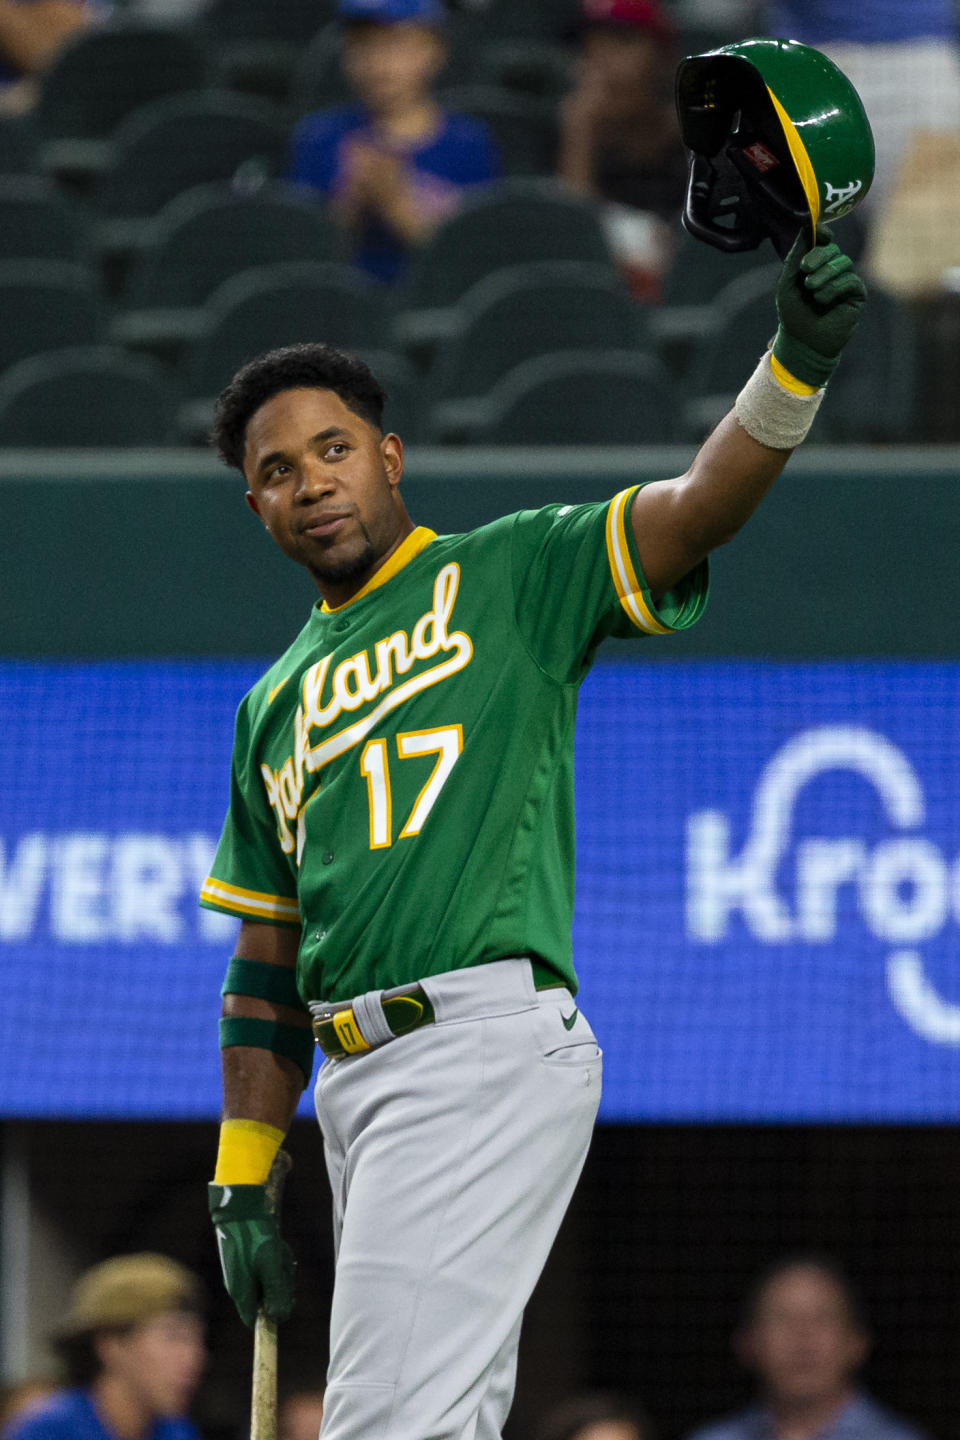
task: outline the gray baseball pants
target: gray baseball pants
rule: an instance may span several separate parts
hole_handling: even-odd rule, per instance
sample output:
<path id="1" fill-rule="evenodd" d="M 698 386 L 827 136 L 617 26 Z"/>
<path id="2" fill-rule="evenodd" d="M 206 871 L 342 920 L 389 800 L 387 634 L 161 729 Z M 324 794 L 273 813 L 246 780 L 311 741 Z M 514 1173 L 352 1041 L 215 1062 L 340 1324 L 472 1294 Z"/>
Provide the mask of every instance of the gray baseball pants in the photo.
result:
<path id="1" fill-rule="evenodd" d="M 536 991 L 527 959 L 508 959 L 423 980 L 437 1021 L 370 1052 L 326 1060 L 319 1073 L 314 1096 L 334 1199 L 336 1275 L 331 1315 L 330 1360 L 321 1440 L 498 1440 L 512 1399 L 522 1313 L 546 1260 L 584 1162 L 600 1096 L 602 1059 L 592 1032 L 567 989 Z"/>

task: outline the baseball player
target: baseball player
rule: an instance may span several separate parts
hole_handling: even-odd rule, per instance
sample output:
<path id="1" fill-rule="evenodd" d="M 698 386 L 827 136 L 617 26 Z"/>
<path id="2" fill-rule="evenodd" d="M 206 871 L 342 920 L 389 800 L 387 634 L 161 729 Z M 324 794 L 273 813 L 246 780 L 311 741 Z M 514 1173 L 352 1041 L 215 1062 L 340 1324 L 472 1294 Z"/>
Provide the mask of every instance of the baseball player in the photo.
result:
<path id="1" fill-rule="evenodd" d="M 577 999 L 570 938 L 574 876 L 573 747 L 577 691 L 604 636 L 661 636 L 695 623 L 707 600 L 707 554 L 739 531 L 806 433 L 865 300 L 862 282 L 829 236 L 803 228 L 784 262 L 776 297 L 779 325 L 774 343 L 684 476 L 627 488 L 607 502 L 516 513 L 466 534 L 439 536 L 410 520 L 402 500 L 403 442 L 381 428 L 383 391 L 364 363 L 321 344 L 289 347 L 250 362 L 219 398 L 215 428 L 222 457 L 245 476 L 248 503 L 281 551 L 310 572 L 321 595 L 299 636 L 242 701 L 237 717 L 229 811 L 202 903 L 243 920 L 222 991 L 223 1124 L 210 1203 L 227 1287 L 248 1325 L 259 1307 L 282 1320 L 293 1306 L 293 1263 L 266 1200 L 264 1182 L 321 1049 L 315 1100 L 333 1195 L 337 1255 L 322 1440 L 497 1440 L 512 1399 L 520 1321 L 582 1167 L 600 1097 L 601 1054 Z"/>

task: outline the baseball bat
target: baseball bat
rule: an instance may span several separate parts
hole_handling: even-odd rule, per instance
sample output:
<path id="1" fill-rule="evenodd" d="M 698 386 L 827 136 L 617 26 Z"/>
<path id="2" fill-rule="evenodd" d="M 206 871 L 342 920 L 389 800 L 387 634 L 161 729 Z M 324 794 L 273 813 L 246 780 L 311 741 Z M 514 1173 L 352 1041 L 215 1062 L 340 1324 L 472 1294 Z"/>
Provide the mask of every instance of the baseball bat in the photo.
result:
<path id="1" fill-rule="evenodd" d="M 250 1440 L 276 1440 L 277 1426 L 277 1322 L 267 1316 L 262 1308 L 258 1311 L 254 1331 L 254 1336 Z M 266 1183 L 267 1198 L 273 1213 L 278 1216 L 284 1183 L 292 1163 L 290 1155 L 282 1148 L 276 1155 Z"/>

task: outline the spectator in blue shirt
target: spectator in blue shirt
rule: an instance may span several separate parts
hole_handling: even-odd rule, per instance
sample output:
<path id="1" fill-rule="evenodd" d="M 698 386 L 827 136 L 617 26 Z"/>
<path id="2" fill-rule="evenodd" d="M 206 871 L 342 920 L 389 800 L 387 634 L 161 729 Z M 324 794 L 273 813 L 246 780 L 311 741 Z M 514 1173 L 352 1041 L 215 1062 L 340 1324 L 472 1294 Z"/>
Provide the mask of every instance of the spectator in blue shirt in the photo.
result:
<path id="1" fill-rule="evenodd" d="M 375 278 L 390 283 L 401 277 L 409 248 L 425 241 L 439 220 L 454 211 L 467 187 L 494 179 L 499 168 L 494 146 L 485 126 L 471 118 L 445 112 L 433 97 L 432 84 L 444 61 L 444 11 L 440 0 L 341 0 L 337 10 L 344 28 L 343 64 L 360 103 L 319 111 L 304 118 L 293 133 L 289 178 L 329 195 L 334 213 L 351 238 L 356 262 Z"/>
<path id="2" fill-rule="evenodd" d="M 70 1375 L 70 1388 L 58 1390 L 18 1415 L 0 1433 L 0 1440 L 201 1440 L 186 1414 L 206 1363 L 200 1287 L 192 1273 L 166 1256 L 144 1253 L 113 1258 L 84 1273 L 76 1285 L 65 1321 L 55 1336 Z"/>
<path id="3" fill-rule="evenodd" d="M 744 1412 L 700 1429 L 688 1440 L 922 1440 L 918 1431 L 883 1409 L 856 1385 L 856 1377 L 871 1345 L 866 1324 L 850 1282 L 830 1259 L 801 1256 L 780 1262 L 765 1273 L 754 1288 L 736 1344 L 739 1359 L 759 1380 L 760 1400 Z"/>

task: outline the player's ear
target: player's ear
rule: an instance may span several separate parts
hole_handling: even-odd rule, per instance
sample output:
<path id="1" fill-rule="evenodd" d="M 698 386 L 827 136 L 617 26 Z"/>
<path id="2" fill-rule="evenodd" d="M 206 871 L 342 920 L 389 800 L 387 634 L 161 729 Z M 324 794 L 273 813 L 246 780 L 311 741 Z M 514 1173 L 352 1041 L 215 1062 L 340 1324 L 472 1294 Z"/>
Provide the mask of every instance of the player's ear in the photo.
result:
<path id="1" fill-rule="evenodd" d="M 260 511 L 258 503 L 253 493 L 248 490 L 245 494 L 245 501 L 256 516 L 260 517 Z"/>
<path id="2" fill-rule="evenodd" d="M 389 432 L 382 437 L 379 445 L 382 461 L 389 484 L 394 487 L 398 485 L 402 476 L 403 466 L 403 444 L 399 436 L 393 432 Z"/>

